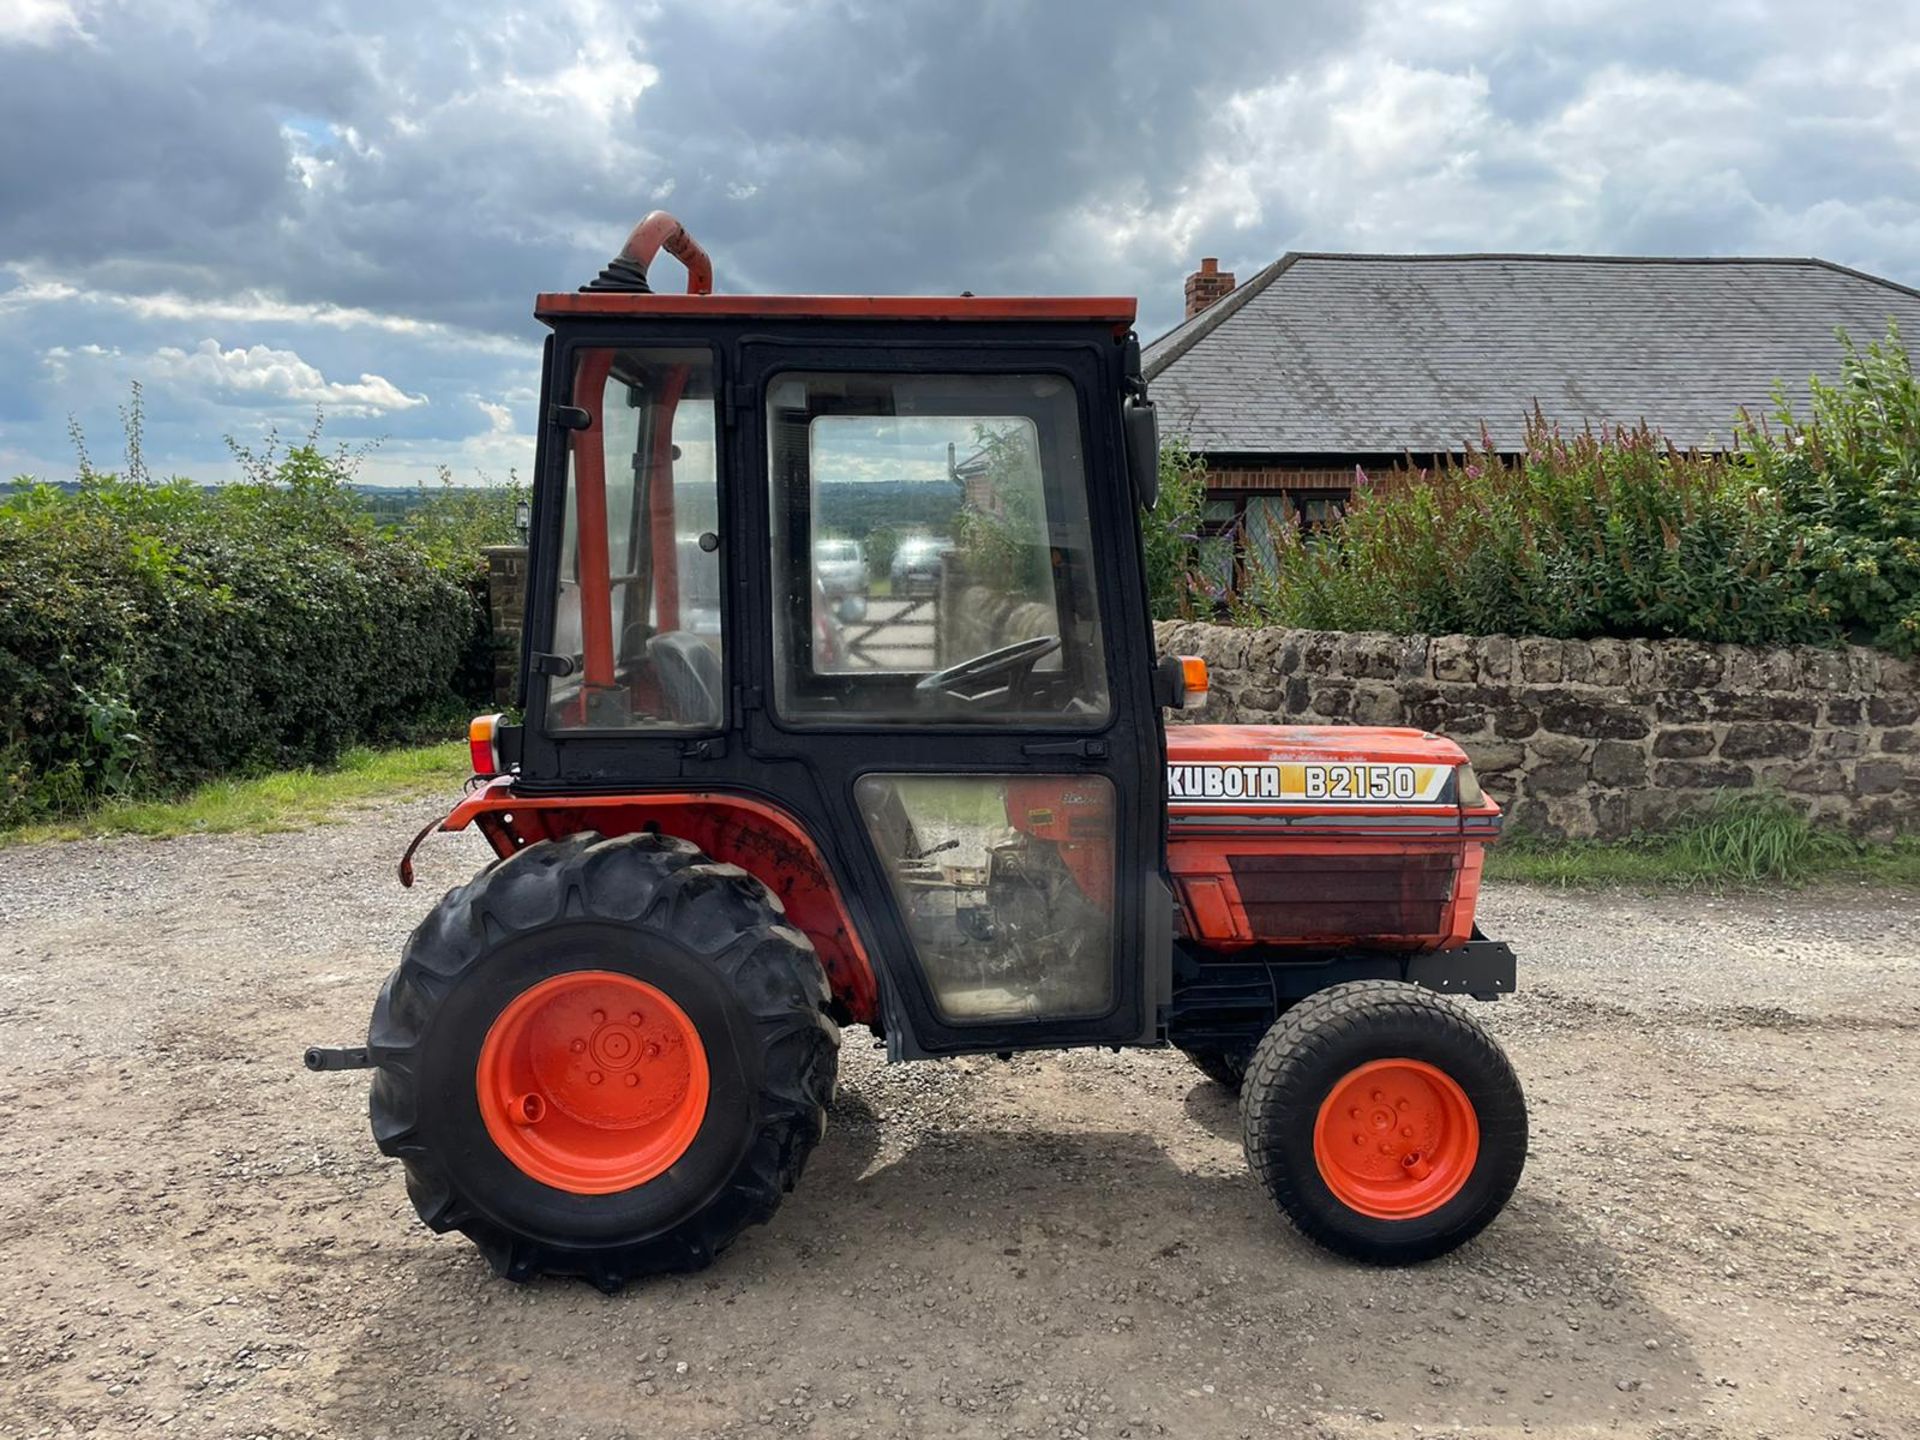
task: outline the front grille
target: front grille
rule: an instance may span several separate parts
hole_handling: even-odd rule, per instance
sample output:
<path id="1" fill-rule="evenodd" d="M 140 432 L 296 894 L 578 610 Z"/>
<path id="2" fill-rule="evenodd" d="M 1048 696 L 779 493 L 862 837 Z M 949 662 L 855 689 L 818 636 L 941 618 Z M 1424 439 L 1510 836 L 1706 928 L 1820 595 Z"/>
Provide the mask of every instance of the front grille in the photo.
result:
<path id="1" fill-rule="evenodd" d="M 1227 860 L 1255 936 L 1274 939 L 1439 934 L 1454 888 L 1459 858 L 1450 852 L 1400 855 L 1230 855 Z"/>

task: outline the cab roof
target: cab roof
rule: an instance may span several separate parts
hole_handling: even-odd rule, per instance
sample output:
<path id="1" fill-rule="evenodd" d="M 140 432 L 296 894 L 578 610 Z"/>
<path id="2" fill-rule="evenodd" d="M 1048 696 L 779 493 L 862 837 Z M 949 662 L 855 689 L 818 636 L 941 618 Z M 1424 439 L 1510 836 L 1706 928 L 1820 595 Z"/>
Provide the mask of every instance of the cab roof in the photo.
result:
<path id="1" fill-rule="evenodd" d="M 1132 297 L 887 296 L 676 294 L 603 291 L 545 292 L 536 297 L 535 316 L 547 322 L 573 317 L 783 319 L 982 322 L 987 321 L 1107 323 L 1119 334 L 1132 328 L 1138 306 Z"/>

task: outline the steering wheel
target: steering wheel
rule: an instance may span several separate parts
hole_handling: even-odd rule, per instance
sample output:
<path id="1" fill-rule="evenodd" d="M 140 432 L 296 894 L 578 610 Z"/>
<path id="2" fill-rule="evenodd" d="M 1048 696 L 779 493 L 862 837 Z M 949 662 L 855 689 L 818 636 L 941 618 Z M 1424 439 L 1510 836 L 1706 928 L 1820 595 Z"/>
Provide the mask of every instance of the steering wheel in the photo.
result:
<path id="1" fill-rule="evenodd" d="M 972 698 L 955 687 L 1005 674 L 1010 678 L 1028 671 L 1042 659 L 1060 648 L 1061 636 L 1047 635 L 1019 641 L 976 656 L 926 676 L 915 685 L 916 695 L 953 694 L 963 699 Z"/>

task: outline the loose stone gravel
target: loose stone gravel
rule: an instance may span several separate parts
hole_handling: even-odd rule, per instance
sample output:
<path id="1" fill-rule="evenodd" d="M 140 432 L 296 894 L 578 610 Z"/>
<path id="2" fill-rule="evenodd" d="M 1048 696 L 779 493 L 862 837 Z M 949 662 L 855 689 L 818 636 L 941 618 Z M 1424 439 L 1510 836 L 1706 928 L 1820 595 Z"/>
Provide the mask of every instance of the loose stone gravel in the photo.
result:
<path id="1" fill-rule="evenodd" d="M 430 808 L 415 803 L 288 835 L 78 843 L 6 851 L 0 887 L 0 1437 L 98 1435 L 438 1437 L 924 1436 L 1095 1437 L 1415 1436 L 1894 1437 L 1920 1435 L 1920 1168 L 1920 910 L 1911 894 L 1845 889 L 1728 899 L 1493 891 L 1482 918 L 1522 954 L 1522 994 L 1479 1011 L 1509 1047 L 1533 1105 L 1534 1152 L 1512 1207 L 1475 1246 L 1415 1271 L 1366 1270 L 1321 1254 L 1291 1235 L 1244 1169 L 1233 1102 L 1170 1052 L 1083 1053 L 886 1068 L 865 1030 L 848 1030 L 831 1132 L 781 1213 L 703 1274 L 640 1285 L 611 1300 L 580 1284 L 498 1282 L 463 1239 L 426 1233 L 367 1132 L 365 1074 L 307 1075 L 303 1045 L 354 1042 L 407 930 L 484 856 L 470 836 L 430 841 L 414 892 L 392 882 L 392 861 Z"/>

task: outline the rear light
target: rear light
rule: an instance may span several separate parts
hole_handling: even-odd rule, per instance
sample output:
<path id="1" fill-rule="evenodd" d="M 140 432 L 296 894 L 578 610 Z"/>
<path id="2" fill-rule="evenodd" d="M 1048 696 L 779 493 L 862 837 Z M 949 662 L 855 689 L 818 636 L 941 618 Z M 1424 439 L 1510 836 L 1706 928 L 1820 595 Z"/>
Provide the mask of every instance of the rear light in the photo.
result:
<path id="1" fill-rule="evenodd" d="M 1179 708 L 1186 710 L 1197 710 L 1205 707 L 1209 695 L 1210 675 L 1207 663 L 1203 658 L 1194 656 L 1180 656 L 1179 661 L 1182 682 Z"/>
<path id="2" fill-rule="evenodd" d="M 493 777 L 504 772 L 496 745 L 496 739 L 505 715 L 497 713 L 473 718 L 470 722 L 468 739 L 472 769 L 476 776 Z"/>
<path id="3" fill-rule="evenodd" d="M 1471 765 L 1462 763 L 1456 770 L 1457 801 L 1461 809 L 1478 809 L 1484 802 L 1485 798 L 1483 790 Z"/>

